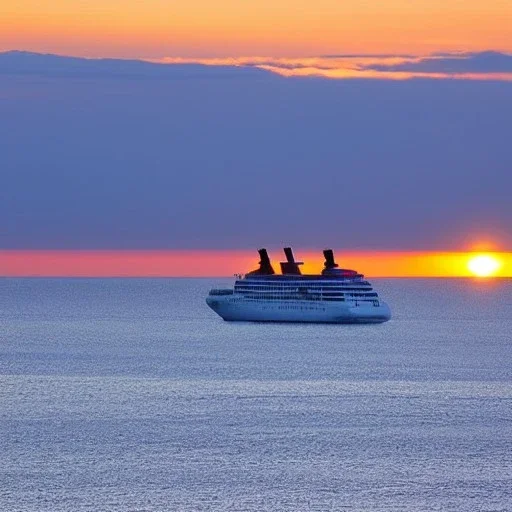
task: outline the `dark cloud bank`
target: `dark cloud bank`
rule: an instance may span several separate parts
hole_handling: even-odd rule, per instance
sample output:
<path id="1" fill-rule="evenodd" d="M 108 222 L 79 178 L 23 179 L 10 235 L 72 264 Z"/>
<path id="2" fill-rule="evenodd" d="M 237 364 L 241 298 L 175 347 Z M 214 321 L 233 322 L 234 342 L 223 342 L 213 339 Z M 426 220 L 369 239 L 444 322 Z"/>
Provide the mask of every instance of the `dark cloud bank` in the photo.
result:
<path id="1" fill-rule="evenodd" d="M 379 71 L 407 71 L 412 72 L 456 74 L 463 73 L 512 73 L 512 55 L 505 54 L 498 52 L 489 51 L 477 53 L 443 54 L 434 55 L 430 57 L 426 57 L 414 62 L 406 62 L 394 65 L 384 64 L 385 65 L 374 64 L 364 68 Z"/>
<path id="2" fill-rule="evenodd" d="M 455 249 L 481 233 L 501 241 L 503 250 L 512 250 L 512 125 L 512 84 L 508 82 L 449 80 L 378 81 L 283 78 L 258 69 L 223 66 L 166 65 L 110 60 L 93 61 L 13 52 L 0 55 L 0 248 L 249 248 L 290 243 L 304 247 L 334 246 L 372 249 Z M 481 70 L 502 71 L 511 61 L 493 56 L 477 63 Z M 430 61 L 455 67 L 450 57 Z"/>

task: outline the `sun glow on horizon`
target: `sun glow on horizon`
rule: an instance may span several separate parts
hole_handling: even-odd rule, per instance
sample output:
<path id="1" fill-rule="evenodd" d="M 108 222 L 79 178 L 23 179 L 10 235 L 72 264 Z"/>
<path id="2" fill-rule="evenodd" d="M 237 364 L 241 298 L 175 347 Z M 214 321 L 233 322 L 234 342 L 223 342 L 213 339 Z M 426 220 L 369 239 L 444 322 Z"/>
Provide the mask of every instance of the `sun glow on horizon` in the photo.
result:
<path id="1" fill-rule="evenodd" d="M 468 262 L 468 268 L 472 274 L 478 277 L 491 277 L 497 275 L 503 263 L 496 257 L 492 255 L 488 254 L 481 254 L 472 257 Z"/>

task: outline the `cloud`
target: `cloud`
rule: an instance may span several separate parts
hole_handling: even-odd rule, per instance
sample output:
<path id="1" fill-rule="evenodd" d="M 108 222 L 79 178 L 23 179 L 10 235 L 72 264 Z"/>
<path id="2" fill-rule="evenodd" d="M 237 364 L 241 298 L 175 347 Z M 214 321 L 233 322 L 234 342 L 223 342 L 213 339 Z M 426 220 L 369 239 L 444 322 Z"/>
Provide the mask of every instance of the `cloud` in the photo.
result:
<path id="1" fill-rule="evenodd" d="M 42 54 L 20 51 L 0 52 L 0 74 L 37 75 L 57 77 L 93 78 L 142 79 L 169 79 L 206 78 L 210 79 L 219 78 L 251 78 L 273 78 L 269 73 L 255 66 L 248 66 L 243 69 L 235 65 L 226 64 L 213 66 L 203 64 L 199 62 L 182 62 L 169 65 L 139 60 L 117 59 L 89 59 L 47 54 Z"/>
<path id="2" fill-rule="evenodd" d="M 457 75 L 462 74 L 493 74 L 497 73 L 512 74 L 512 55 L 491 51 L 476 53 L 444 54 L 434 55 L 417 59 L 404 59 L 402 62 L 394 63 L 385 62 L 381 64 L 372 64 L 364 67 L 367 69 L 386 71 L 390 71 L 432 73 L 442 73 L 448 75 L 453 74 Z"/>
<path id="3" fill-rule="evenodd" d="M 192 58 L 168 57 L 146 61 L 113 59 L 88 59 L 14 51 L 0 54 L 0 74 L 38 74 L 46 76 L 61 76 L 88 78 L 100 77 L 152 79 L 182 79 L 202 77 L 206 78 L 267 79 L 278 76 L 285 77 L 318 77 L 334 79 L 372 79 L 387 80 L 428 79 L 451 79 L 512 81 L 512 55 L 493 51 L 474 53 L 448 53 L 418 56 L 404 54 L 396 55 L 352 55 L 348 54 L 302 57 L 276 57 L 256 56 L 229 58 Z"/>
<path id="4" fill-rule="evenodd" d="M 253 58 L 253 64 L 169 66 L 121 61 L 39 60 L 39 56 L 24 55 L 25 67 L 12 67 L 0 54 L 0 248 L 52 249 L 249 248 L 293 244 L 304 248 L 330 246 L 356 249 L 459 250 L 472 241 L 496 240 L 499 249 L 512 249 L 511 219 L 512 155 L 509 132 L 512 115 L 512 84 L 486 80 L 409 80 L 369 79 L 333 80 L 317 75 L 286 79 L 258 68 L 273 65 L 299 74 L 330 64 L 334 72 L 342 61 L 353 73 L 366 66 L 422 63 L 424 57 L 356 57 L 265 60 Z M 364 72 L 399 75 L 408 71 Z"/>
<path id="5" fill-rule="evenodd" d="M 512 81 L 512 55 L 496 52 L 488 51 L 479 53 L 438 54 L 425 56 L 403 55 L 351 55 L 347 54 L 312 57 L 281 58 L 261 57 L 252 57 L 201 59 L 163 58 L 162 62 L 177 64 L 197 62 L 211 66 L 225 65 L 260 68 L 287 77 L 321 77 L 335 79 L 376 79 L 399 80 L 420 78 Z"/>

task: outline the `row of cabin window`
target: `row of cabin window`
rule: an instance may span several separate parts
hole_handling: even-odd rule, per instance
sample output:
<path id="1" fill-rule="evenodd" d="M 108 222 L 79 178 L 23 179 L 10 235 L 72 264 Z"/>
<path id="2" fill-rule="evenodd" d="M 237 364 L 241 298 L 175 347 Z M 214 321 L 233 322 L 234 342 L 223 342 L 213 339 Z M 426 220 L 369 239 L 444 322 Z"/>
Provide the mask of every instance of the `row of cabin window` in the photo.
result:
<path id="1" fill-rule="evenodd" d="M 314 296 L 322 295 L 325 297 L 344 297 L 342 296 L 351 297 L 378 297 L 377 292 L 362 292 L 356 293 L 352 292 L 348 293 L 340 292 L 327 292 L 303 293 L 294 291 L 294 292 L 287 291 L 283 292 L 274 292 L 270 290 L 246 290 L 240 293 L 244 295 L 258 295 L 256 296 L 267 295 L 289 296 L 298 297 L 305 297 L 309 295 Z"/>
<path id="2" fill-rule="evenodd" d="M 306 300 L 333 300 L 346 298 L 364 298 L 373 299 L 378 297 L 378 293 L 360 294 L 336 294 L 318 296 L 320 295 L 301 296 L 296 294 L 281 294 L 259 293 L 245 293 L 244 296 L 248 298 L 259 298 L 257 299 L 266 298 L 283 300 L 288 299 L 295 300 L 299 299 Z"/>
<path id="3" fill-rule="evenodd" d="M 348 289 L 309 289 L 305 290 L 289 289 L 271 289 L 267 288 L 265 289 L 235 288 L 235 292 L 240 293 L 273 293 L 290 294 L 290 293 L 306 295 L 311 294 L 322 294 L 326 295 L 341 294 L 361 293 L 366 294 L 376 293 L 371 289 L 350 288 Z"/>
<path id="4" fill-rule="evenodd" d="M 328 291 L 337 290 L 372 290 L 371 286 L 366 287 L 356 286 L 326 286 L 322 285 L 314 286 L 266 286 L 244 285 L 235 285 L 234 289 L 238 291 L 239 290 L 279 290 L 277 291 L 294 289 L 313 291 L 330 290 Z"/>

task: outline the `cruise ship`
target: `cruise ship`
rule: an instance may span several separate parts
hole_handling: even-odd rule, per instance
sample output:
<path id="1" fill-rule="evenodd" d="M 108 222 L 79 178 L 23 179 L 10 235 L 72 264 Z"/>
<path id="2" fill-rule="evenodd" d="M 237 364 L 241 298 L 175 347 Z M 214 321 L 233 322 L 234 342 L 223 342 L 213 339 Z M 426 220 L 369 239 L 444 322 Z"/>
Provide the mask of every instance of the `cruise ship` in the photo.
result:
<path id="1" fill-rule="evenodd" d="M 343 323 L 380 323 L 388 321 L 391 317 L 390 307 L 378 297 L 377 293 L 363 275 L 354 270 L 340 268 L 335 261 L 333 252 L 330 248 L 323 251 L 325 259 L 324 268 L 320 274 L 302 274 L 300 268 L 301 262 L 295 261 L 292 249 L 288 247 L 284 249 L 286 261 L 280 263 L 282 273 L 276 275 L 266 249 L 259 249 L 260 260 L 259 268 L 248 273 L 243 277 L 239 274 L 233 288 L 215 288 L 210 291 L 206 301 L 209 307 L 227 321 L 274 322 Z"/>

